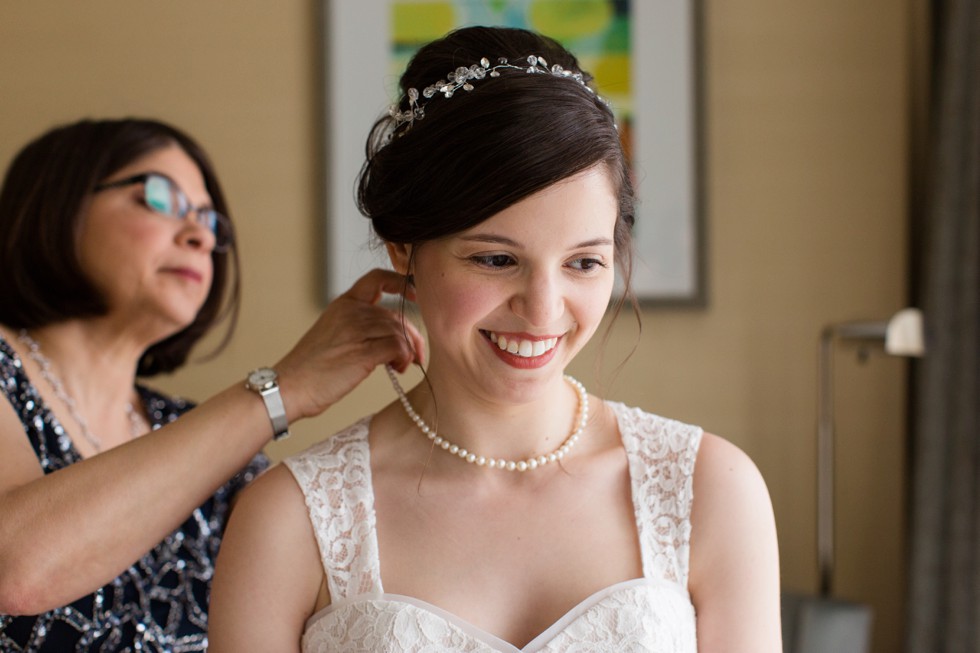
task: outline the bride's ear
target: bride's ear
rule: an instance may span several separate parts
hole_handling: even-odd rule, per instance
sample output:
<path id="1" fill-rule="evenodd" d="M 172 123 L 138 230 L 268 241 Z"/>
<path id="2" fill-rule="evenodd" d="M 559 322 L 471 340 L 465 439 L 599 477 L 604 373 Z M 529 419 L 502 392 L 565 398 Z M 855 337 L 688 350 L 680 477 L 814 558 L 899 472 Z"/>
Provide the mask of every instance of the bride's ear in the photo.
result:
<path id="1" fill-rule="evenodd" d="M 386 242 L 385 245 L 390 261 L 394 270 L 399 273 L 405 275 L 410 274 L 409 265 L 411 260 L 412 246 L 409 244 Z"/>

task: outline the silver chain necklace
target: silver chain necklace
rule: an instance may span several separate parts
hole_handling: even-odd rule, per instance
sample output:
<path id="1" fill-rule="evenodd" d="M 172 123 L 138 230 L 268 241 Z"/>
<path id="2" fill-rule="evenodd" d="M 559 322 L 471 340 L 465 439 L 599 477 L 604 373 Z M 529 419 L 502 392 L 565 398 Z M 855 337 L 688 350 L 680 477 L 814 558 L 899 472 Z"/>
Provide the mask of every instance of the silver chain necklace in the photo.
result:
<path id="1" fill-rule="evenodd" d="M 587 424 L 589 409 L 588 395 L 584 386 L 579 381 L 568 375 L 564 377 L 577 392 L 579 401 L 577 426 L 566 440 L 556 449 L 550 453 L 517 461 L 482 456 L 457 445 L 437 434 L 435 430 L 428 426 L 411 405 L 391 366 L 385 366 L 393 386 L 406 413 L 422 433 L 436 446 L 460 458 L 465 462 L 494 469 L 522 472 L 532 470 L 563 459 L 578 441 Z"/>
<path id="2" fill-rule="evenodd" d="M 21 329 L 17 337 L 28 349 L 28 355 L 40 368 L 42 377 L 47 381 L 53 390 L 55 395 L 67 408 L 70 415 L 79 426 L 83 437 L 99 454 L 103 451 L 103 445 L 100 439 L 91 432 L 85 419 L 80 413 L 74 398 L 69 395 L 60 379 L 56 374 L 50 361 L 41 351 L 39 343 L 30 336 L 26 329 Z M 130 433 L 131 439 L 135 439 L 147 430 L 144 422 L 135 409 L 132 403 L 126 403 L 126 413 L 130 423 Z"/>

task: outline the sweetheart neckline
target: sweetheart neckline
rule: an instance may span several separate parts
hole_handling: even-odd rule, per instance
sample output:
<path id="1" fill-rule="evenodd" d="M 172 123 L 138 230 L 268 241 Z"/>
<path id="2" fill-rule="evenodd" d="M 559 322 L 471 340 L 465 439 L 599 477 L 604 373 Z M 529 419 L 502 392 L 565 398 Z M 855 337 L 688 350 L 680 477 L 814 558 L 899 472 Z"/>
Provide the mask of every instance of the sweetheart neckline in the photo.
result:
<path id="1" fill-rule="evenodd" d="M 640 577 L 616 583 L 601 589 L 586 597 L 521 648 L 445 609 L 416 597 L 390 593 L 367 593 L 332 603 L 318 611 L 306 620 L 304 631 L 304 638 L 318 622 L 332 612 L 360 603 L 371 602 L 398 603 L 407 604 L 441 618 L 470 636 L 500 651 L 507 653 L 533 653 L 541 649 L 582 616 L 608 598 L 620 592 L 639 587 L 662 588 L 675 592 L 686 601 L 690 601 L 690 594 L 678 585 L 665 579 Z"/>

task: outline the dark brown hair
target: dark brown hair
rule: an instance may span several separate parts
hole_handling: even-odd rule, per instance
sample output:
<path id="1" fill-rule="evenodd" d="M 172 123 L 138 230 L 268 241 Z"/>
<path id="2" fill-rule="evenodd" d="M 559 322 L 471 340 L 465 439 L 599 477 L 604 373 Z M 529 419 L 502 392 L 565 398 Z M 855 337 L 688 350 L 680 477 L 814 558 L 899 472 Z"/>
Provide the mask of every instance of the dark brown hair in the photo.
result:
<path id="1" fill-rule="evenodd" d="M 635 197 L 628 168 L 611 109 L 585 85 L 548 74 L 532 74 L 506 69 L 496 78 L 473 81 L 473 91 L 457 91 L 450 99 L 437 94 L 425 103 L 425 117 L 407 125 L 386 116 L 377 121 L 367 142 L 365 162 L 358 181 L 357 200 L 361 212 L 372 220 L 375 232 L 384 241 L 416 245 L 468 229 L 546 187 L 596 165 L 605 165 L 618 193 L 619 212 L 614 235 L 617 263 L 627 287 L 623 297 L 635 302 L 629 289 Z M 408 111 L 408 88 L 422 90 L 461 66 L 469 67 L 485 57 L 495 64 L 502 56 L 517 65 L 533 54 L 591 80 L 573 55 L 553 39 L 522 29 L 487 27 L 462 28 L 419 49 L 400 80 L 402 95 L 399 110 Z"/>
<path id="2" fill-rule="evenodd" d="M 198 165 L 214 209 L 226 215 L 230 214 L 215 171 L 206 153 L 192 138 L 174 127 L 156 120 L 126 118 L 117 120 L 85 120 L 54 128 L 26 145 L 13 159 L 0 190 L 0 322 L 14 328 L 35 328 L 70 319 L 104 315 L 108 309 L 105 299 L 87 277 L 79 262 L 77 247 L 82 218 L 95 186 L 117 171 L 149 153 L 176 144 Z M 173 371 L 185 362 L 193 345 L 220 320 L 229 318 L 227 331 L 217 350 L 225 346 L 236 322 L 240 296 L 238 255 L 233 242 L 225 252 L 212 252 L 213 280 L 208 297 L 192 323 L 183 330 L 149 347 L 140 358 L 137 373 L 144 376 Z"/>

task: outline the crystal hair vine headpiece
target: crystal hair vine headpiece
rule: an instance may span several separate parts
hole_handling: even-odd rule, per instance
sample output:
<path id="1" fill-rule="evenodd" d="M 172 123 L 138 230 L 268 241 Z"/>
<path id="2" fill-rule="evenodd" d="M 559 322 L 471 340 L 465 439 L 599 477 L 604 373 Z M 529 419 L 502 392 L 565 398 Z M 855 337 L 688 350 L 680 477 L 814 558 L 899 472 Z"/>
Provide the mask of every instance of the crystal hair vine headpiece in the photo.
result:
<path id="1" fill-rule="evenodd" d="M 415 87 L 407 90 L 408 109 L 402 111 L 397 103 L 389 108 L 389 115 L 394 119 L 396 128 L 404 124 L 411 124 L 425 117 L 425 103 L 440 92 L 445 98 L 450 98 L 461 89 L 468 92 L 474 89 L 472 82 L 482 80 L 486 77 L 500 77 L 500 70 L 513 70 L 522 71 L 528 74 L 549 74 L 556 77 L 569 79 L 578 82 L 590 93 L 595 95 L 595 91 L 588 86 L 582 73 L 568 70 L 557 64 L 550 66 L 543 57 L 531 55 L 526 58 L 526 65 L 519 65 L 511 63 L 504 57 L 499 58 L 496 65 L 491 66 L 490 60 L 486 57 L 481 58 L 480 62 L 467 67 L 461 66 L 450 72 L 445 80 L 440 80 L 422 90 L 421 95 Z"/>

